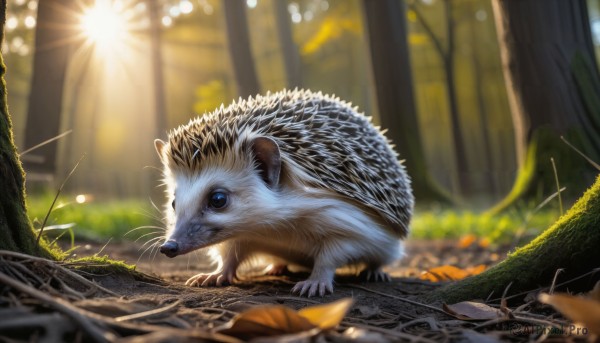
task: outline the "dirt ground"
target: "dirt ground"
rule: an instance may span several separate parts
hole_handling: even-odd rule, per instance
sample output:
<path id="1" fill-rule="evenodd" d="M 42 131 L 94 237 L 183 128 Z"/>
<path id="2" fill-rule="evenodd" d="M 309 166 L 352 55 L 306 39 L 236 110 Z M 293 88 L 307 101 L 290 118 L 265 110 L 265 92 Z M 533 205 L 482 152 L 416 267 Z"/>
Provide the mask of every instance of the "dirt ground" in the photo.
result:
<path id="1" fill-rule="evenodd" d="M 386 267 L 385 271 L 395 278 L 417 277 L 428 269 L 444 265 L 451 265 L 461 268 L 466 268 L 480 265 L 491 266 L 506 257 L 507 248 L 503 247 L 493 249 L 480 247 L 476 243 L 466 247 L 460 247 L 461 243 L 457 241 L 421 241 L 415 240 L 406 242 L 406 253 L 404 258 Z M 80 257 L 97 254 L 106 255 L 113 259 L 125 261 L 129 264 L 135 264 L 138 271 L 159 277 L 163 279 L 177 283 L 184 283 L 189 277 L 201 272 L 210 272 L 214 267 L 210 264 L 210 259 L 203 252 L 195 252 L 174 258 L 169 258 L 153 250 L 144 251 L 145 247 L 141 243 L 127 242 L 110 242 L 105 245 L 97 242 L 78 244 L 73 256 Z M 260 274 L 260 270 L 250 270 L 250 274 Z"/>
<path id="2" fill-rule="evenodd" d="M 295 283 L 307 277 L 307 273 L 291 273 L 281 276 L 265 276 L 259 269 L 249 270 L 241 280 L 230 286 L 197 288 L 184 286 L 184 281 L 196 273 L 212 271 L 206 258 L 199 254 L 170 259 L 150 251 L 142 254 L 144 247 L 136 243 L 82 243 L 74 252 L 74 257 L 98 254 L 137 265 L 136 269 L 145 275 L 109 272 L 72 272 L 74 265 L 61 265 L 13 255 L 0 256 L 12 278 L 24 282 L 3 288 L 0 279 L 0 342 L 42 341 L 109 342 L 237 342 L 250 340 L 265 342 L 497 342 L 503 341 L 524 342 L 550 337 L 555 341 L 572 341 L 573 337 L 560 333 L 554 336 L 534 330 L 548 326 L 557 327 L 570 324 L 548 308 L 537 308 L 534 302 L 522 302 L 500 318 L 472 321 L 460 320 L 444 312 L 439 304 L 422 304 L 416 296 L 430 291 L 441 284 L 418 279 L 419 275 L 430 268 L 447 265 L 465 268 L 481 265 L 490 266 L 503 259 L 507 252 L 476 245 L 465 247 L 454 241 L 408 241 L 406 258 L 387 267 L 386 271 L 392 275 L 392 282 L 364 282 L 352 275 L 336 276 L 334 294 L 310 298 L 296 296 L 289 292 Z M 281 305 L 296 310 L 319 304 L 331 303 L 342 298 L 351 298 L 355 302 L 335 330 L 310 330 L 269 338 L 247 335 L 255 329 L 264 334 L 264 325 L 246 327 L 238 338 L 224 335 L 220 329 L 230 324 L 240 313 L 260 305 Z M 80 275 L 93 282 L 86 285 L 76 282 Z M 496 301 L 492 306 L 501 310 L 500 302 Z M 552 322 L 545 319 L 548 313 L 552 314 Z M 57 311 L 50 315 L 48 308 Z"/>

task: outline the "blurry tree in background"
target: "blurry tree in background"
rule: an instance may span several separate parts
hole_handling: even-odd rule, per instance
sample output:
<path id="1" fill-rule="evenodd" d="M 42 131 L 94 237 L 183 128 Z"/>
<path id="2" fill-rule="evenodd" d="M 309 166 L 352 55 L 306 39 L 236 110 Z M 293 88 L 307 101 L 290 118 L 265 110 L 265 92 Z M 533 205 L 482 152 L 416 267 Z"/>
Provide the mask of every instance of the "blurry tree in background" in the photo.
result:
<path id="1" fill-rule="evenodd" d="M 570 1 L 554 0 L 541 1 L 531 0 L 516 1 L 494 0 L 493 3 L 506 83 L 514 124 L 519 172 L 513 190 L 498 206 L 499 210 L 511 204 L 517 199 L 531 191 L 543 190 L 546 195 L 556 188 L 550 158 L 554 158 L 562 184 L 568 186 L 570 194 L 577 194 L 590 185 L 597 173 L 583 159 L 561 142 L 559 137 L 563 135 L 595 161 L 600 160 L 600 77 L 596 63 L 585 0 L 574 0 Z"/>
<path id="2" fill-rule="evenodd" d="M 426 201 L 444 199 L 443 193 L 431 178 L 425 162 L 425 155 L 421 143 L 418 125 L 417 114 L 413 93 L 413 84 L 408 51 L 407 34 L 404 4 L 396 0 L 363 0 L 364 9 L 366 20 L 376 92 L 381 124 L 388 130 L 387 135 L 397 146 L 402 158 L 408 160 L 405 163 L 408 173 L 411 177 L 415 195 L 418 199 Z"/>
<path id="3" fill-rule="evenodd" d="M 152 64 L 153 87 L 154 107 L 156 127 L 156 137 L 164 139 L 168 129 L 167 124 L 167 117 L 165 99 L 165 94 L 163 70 L 162 34 L 160 11 L 160 6 L 158 2 L 153 0 L 146 0 L 150 22 L 149 26 Z"/>
<path id="4" fill-rule="evenodd" d="M 246 8 L 245 1 L 241 0 L 223 0 L 223 7 L 227 29 L 228 47 L 238 91 L 238 95 L 245 98 L 259 94 L 261 91 L 250 46 L 248 30 L 248 22 L 246 16 Z"/>
<path id="5" fill-rule="evenodd" d="M 63 94 L 68 63 L 71 56 L 72 44 L 76 42 L 77 33 L 73 29 L 75 23 L 71 14 L 77 11 L 77 2 L 73 0 L 66 1 L 56 0 L 46 0 L 39 3 L 35 38 L 35 48 L 32 77 L 25 136 L 24 148 L 28 149 L 59 134 L 63 104 Z M 56 170 L 57 143 L 53 142 L 36 149 L 25 161 L 30 180 L 36 175 L 53 177 Z"/>
<path id="6" fill-rule="evenodd" d="M 302 84 L 301 63 L 298 48 L 293 39 L 291 23 L 291 19 L 287 7 L 286 1 L 272 0 L 275 12 L 276 25 L 284 63 L 286 76 L 286 87 L 292 89 L 297 87 L 301 88 Z"/>
<path id="7" fill-rule="evenodd" d="M 411 2 L 410 9 L 415 13 L 416 17 L 430 39 L 439 55 L 442 62 L 444 72 L 447 98 L 449 106 L 450 126 L 451 137 L 454 144 L 453 153 L 456 163 L 456 173 L 458 176 L 458 194 L 469 194 L 470 183 L 468 171 L 469 167 L 466 154 L 465 137 L 461 124 L 461 118 L 458 103 L 458 96 L 456 91 L 455 62 L 455 20 L 453 17 L 453 9 L 451 0 L 443 0 L 443 9 L 445 25 L 445 36 L 443 40 L 445 43 L 445 47 L 442 42 L 442 39 L 438 38 L 426 19 L 422 15 L 417 2 Z"/>

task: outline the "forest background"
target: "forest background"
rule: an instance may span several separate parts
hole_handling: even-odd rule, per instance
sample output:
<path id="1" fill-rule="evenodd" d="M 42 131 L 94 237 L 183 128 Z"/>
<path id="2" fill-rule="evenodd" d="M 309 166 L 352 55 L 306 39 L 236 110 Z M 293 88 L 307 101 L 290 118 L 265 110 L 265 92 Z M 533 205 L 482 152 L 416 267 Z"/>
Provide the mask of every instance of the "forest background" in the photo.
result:
<path id="1" fill-rule="evenodd" d="M 437 0 L 383 1 L 384 6 L 392 6 L 387 18 L 367 1 L 304 0 L 300 1 L 253 0 L 243 1 L 189 0 L 140 1 L 136 0 L 60 1 L 12 0 L 8 2 L 6 37 L 3 47 L 7 67 L 8 99 L 13 120 L 16 144 L 21 152 L 66 132 L 63 137 L 22 156 L 27 175 L 31 216 L 39 219 L 45 215 L 52 192 L 84 154 L 85 158 L 66 185 L 62 207 L 50 218 L 51 224 L 108 227 L 118 226 L 120 231 L 142 225 L 149 219 L 134 213 L 154 212 L 151 203 L 162 204 L 162 190 L 156 186 L 160 178 L 159 163 L 152 148 L 153 138 L 164 138 L 167 130 L 240 97 L 297 87 L 323 91 L 353 103 L 388 131 L 415 181 L 418 209 L 423 214 L 414 225 L 422 237 L 432 220 L 445 221 L 440 234 L 460 235 L 473 230 L 500 232 L 508 227 L 513 231 L 543 200 L 555 193 L 553 158 L 566 202 L 572 201 L 595 180 L 595 170 L 560 140 L 562 134 L 594 160 L 598 160 L 598 119 L 591 118 L 586 138 L 573 133 L 572 121 L 577 121 L 577 106 L 558 114 L 556 119 L 541 104 L 536 112 L 549 122 L 533 124 L 549 128 L 549 138 L 541 143 L 534 169 L 526 159 L 534 131 L 514 113 L 502 52 L 502 39 L 490 0 Z M 572 2 L 577 15 L 574 26 L 589 28 L 589 56 L 600 57 L 600 4 L 593 0 Z M 449 205 L 478 212 L 498 204 L 511 205 L 519 214 L 494 220 L 477 218 L 445 212 Z M 536 21 L 570 26 L 548 7 Z M 530 65 L 520 65 L 523 76 L 541 72 Z M 398 50 L 403 44 L 389 44 L 404 34 L 408 50 Z M 388 50 L 394 68 L 378 57 Z M 540 87 L 555 87 L 541 79 L 531 82 Z M 394 89 L 391 101 L 382 97 L 386 89 Z M 554 213 L 548 220 L 532 226 L 541 228 L 555 219 Z M 385 27 L 390 22 L 404 22 L 406 27 Z M 396 76 L 384 80 L 381 67 Z M 562 45 L 568 34 L 554 38 Z M 525 42 L 536 48 L 545 42 Z M 597 65 L 584 67 L 597 73 Z M 413 122 L 397 119 L 414 116 Z"/>

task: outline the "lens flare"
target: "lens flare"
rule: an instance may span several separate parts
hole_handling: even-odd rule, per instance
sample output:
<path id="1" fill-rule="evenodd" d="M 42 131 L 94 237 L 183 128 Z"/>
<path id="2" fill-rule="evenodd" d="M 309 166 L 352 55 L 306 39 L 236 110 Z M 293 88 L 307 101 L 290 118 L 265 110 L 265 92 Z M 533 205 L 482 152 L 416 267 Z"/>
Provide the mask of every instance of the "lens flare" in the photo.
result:
<path id="1" fill-rule="evenodd" d="M 127 31 L 126 25 L 126 21 L 121 12 L 122 8 L 111 1 L 103 0 L 97 0 L 94 6 L 86 10 L 81 18 L 81 28 L 88 39 L 97 45 L 104 48 L 109 47 L 118 41 L 122 40 Z"/>

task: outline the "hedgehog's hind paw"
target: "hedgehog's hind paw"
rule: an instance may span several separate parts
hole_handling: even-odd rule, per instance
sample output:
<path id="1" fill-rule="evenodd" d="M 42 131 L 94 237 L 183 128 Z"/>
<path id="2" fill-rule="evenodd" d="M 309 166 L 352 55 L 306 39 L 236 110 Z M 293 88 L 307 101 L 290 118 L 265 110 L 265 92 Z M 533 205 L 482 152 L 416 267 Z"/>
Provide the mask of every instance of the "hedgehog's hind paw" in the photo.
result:
<path id="1" fill-rule="evenodd" d="M 374 269 L 366 269 L 361 272 L 359 276 L 359 278 L 368 282 L 391 282 L 391 276 L 380 268 L 376 268 Z"/>
<path id="2" fill-rule="evenodd" d="M 225 286 L 233 283 L 235 277 L 235 273 L 216 272 L 207 274 L 205 273 L 198 274 L 190 278 L 186 281 L 185 285 L 194 287 L 195 286 L 199 287 L 214 286 Z"/>
<path id="3" fill-rule="evenodd" d="M 333 284 L 332 280 L 315 280 L 309 279 L 307 280 L 298 282 L 292 289 L 292 293 L 298 294 L 300 296 L 306 295 L 307 297 L 311 297 L 317 295 L 317 294 L 322 297 L 327 293 L 333 293 Z"/>

